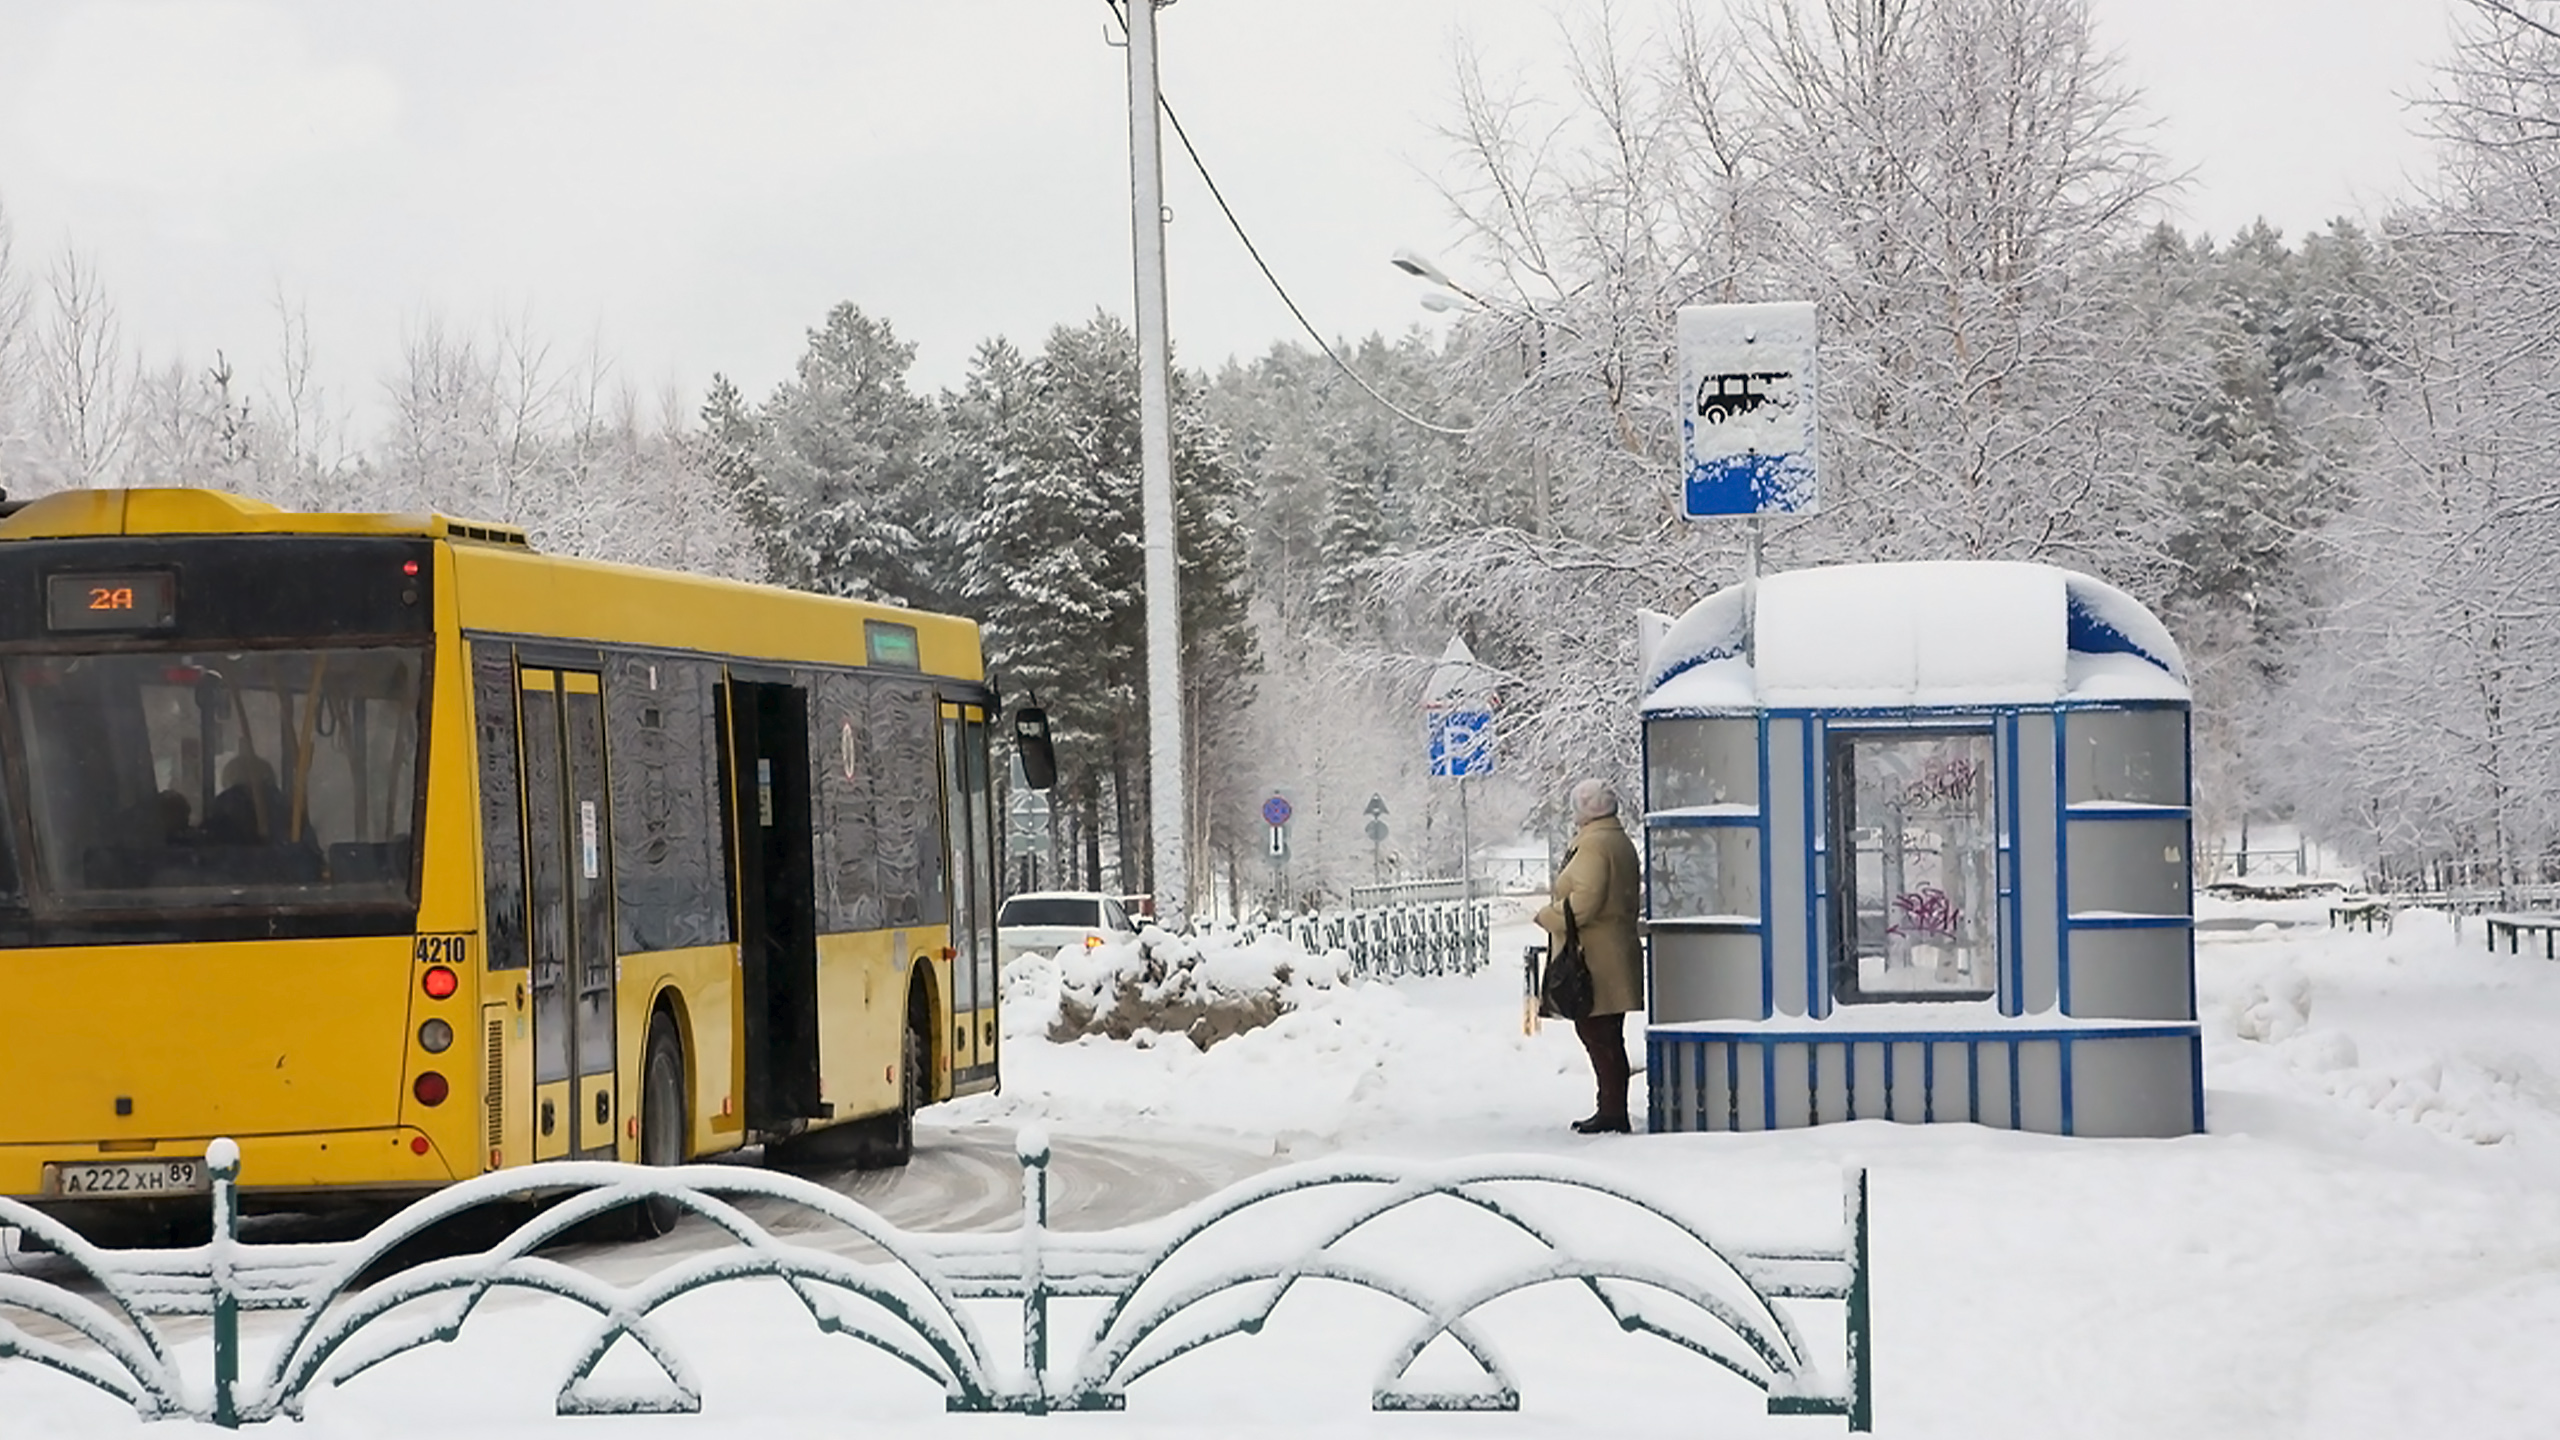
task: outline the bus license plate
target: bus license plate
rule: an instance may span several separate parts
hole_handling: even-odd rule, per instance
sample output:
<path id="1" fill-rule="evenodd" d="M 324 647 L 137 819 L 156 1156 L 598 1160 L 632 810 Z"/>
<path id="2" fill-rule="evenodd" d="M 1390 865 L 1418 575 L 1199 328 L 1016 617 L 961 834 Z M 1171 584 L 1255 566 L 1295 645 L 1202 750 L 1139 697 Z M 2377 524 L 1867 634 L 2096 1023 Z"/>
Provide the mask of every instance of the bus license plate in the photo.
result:
<path id="1" fill-rule="evenodd" d="M 191 1158 L 142 1162 L 65 1162 L 48 1167 L 53 1173 L 50 1193 L 59 1196 L 136 1197 L 209 1193 L 211 1187 L 209 1170 L 201 1159 Z"/>

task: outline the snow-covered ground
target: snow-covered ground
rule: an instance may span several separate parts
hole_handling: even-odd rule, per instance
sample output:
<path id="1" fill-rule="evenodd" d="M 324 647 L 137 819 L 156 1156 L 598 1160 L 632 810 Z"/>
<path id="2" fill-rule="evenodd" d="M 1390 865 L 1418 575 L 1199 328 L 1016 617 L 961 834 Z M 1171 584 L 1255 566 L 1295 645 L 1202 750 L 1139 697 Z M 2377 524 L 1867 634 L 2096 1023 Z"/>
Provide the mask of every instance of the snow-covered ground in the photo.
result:
<path id="1" fill-rule="evenodd" d="M 1890 1436 L 2484 1437 L 2549 1435 L 2560 1387 L 2560 1066 L 2560 965 L 2488 953 L 2441 917 L 2405 914 L 2390 934 L 2331 931 L 2297 909 L 2257 928 L 2207 931 L 2199 944 L 2211 1134 L 2175 1141 L 2092 1141 L 1869 1122 L 1773 1135 L 1578 1137 L 1564 1125 L 1590 1108 L 1589 1085 L 1569 1029 L 1521 1034 L 1516 958 L 1526 927 L 1497 931 L 1494 967 L 1480 976 L 1303 989 L 1297 1012 L 1202 1053 L 1183 1040 L 1046 1042 L 1036 1002 L 1014 1008 L 1005 1093 L 939 1108 L 921 1143 L 1037 1121 L 1059 1135 L 1158 1136 L 1291 1158 L 1347 1151 L 1400 1157 L 1519 1151 L 1579 1158 L 1759 1239 L 1817 1238 L 1836 1220 L 1841 1167 L 1870 1166 L 1873 1191 L 1877 1433 Z M 1538 1291 L 1487 1317 L 1524 1397 L 1519 1416 L 1370 1415 L 1367 1389 L 1393 1332 L 1385 1311 L 1317 1296 L 1286 1302 L 1265 1333 L 1215 1344 L 1138 1382 L 1124 1415 L 1030 1419 L 947 1416 L 933 1387 L 809 1326 L 785 1298 L 729 1289 L 680 1303 L 678 1335 L 705 1385 L 705 1413 L 688 1419 L 551 1419 L 560 1345 L 530 1301 L 477 1320 L 457 1344 L 403 1359 L 313 1399 L 302 1433 L 315 1439 L 576 1433 L 603 1437 L 1060 1433 L 1163 1436 L 1307 1433 L 1386 1437 L 1842 1433 L 1839 1419 L 1767 1419 L 1757 1393 L 1692 1356 L 1613 1329 L 1579 1293 Z M 27 1363 L 0 1363 L 0 1438 L 127 1433 L 137 1427 L 118 1407 Z"/>

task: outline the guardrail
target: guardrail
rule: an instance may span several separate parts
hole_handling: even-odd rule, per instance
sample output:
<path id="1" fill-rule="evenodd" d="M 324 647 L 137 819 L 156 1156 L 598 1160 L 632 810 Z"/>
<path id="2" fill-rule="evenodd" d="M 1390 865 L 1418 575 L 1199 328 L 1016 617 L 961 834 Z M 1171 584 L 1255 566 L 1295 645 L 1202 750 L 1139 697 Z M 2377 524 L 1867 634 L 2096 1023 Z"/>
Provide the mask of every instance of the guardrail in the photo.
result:
<path id="1" fill-rule="evenodd" d="M 1449 901 L 1411 904 L 1296 917 L 1288 923 L 1292 939 L 1311 954 L 1339 949 L 1349 954 L 1354 975 L 1373 979 L 1452 974 L 1474 975 L 1490 961 L 1491 904 L 1486 901 Z"/>
<path id="2" fill-rule="evenodd" d="M 1406 904 L 1250 921 L 1232 927 L 1208 927 L 1201 932 L 1230 935 L 1247 944 L 1265 934 L 1282 936 L 1311 955 L 1338 950 L 1348 955 L 1353 976 L 1381 980 L 1412 976 L 1478 973 L 1490 960 L 1491 902 L 1482 900 Z"/>
<path id="3" fill-rule="evenodd" d="M 20 1227 L 95 1283 L 104 1302 L 45 1280 L 0 1273 L 0 1360 L 23 1357 L 126 1400 L 146 1419 L 190 1418 L 228 1428 L 299 1414 L 315 1385 L 342 1385 L 388 1358 L 459 1337 L 483 1299 L 504 1288 L 540 1292 L 586 1308 L 594 1325 L 554 1400 L 557 1414 L 696 1413 L 702 1399 L 662 1309 L 691 1292 L 739 1280 L 784 1279 L 819 1329 L 875 1347 L 941 1387 L 952 1412 L 1120 1410 L 1132 1382 L 1214 1339 L 1260 1332 L 1282 1299 L 1309 1280 L 1355 1285 L 1401 1302 L 1414 1318 L 1371 1389 L 1376 1410 L 1517 1410 L 1520 1393 L 1479 1327 L 1476 1312 L 1507 1295 L 1553 1282 L 1581 1286 L 1620 1330 L 1657 1336 L 1759 1387 L 1771 1414 L 1842 1415 L 1856 1433 L 1872 1428 L 1866 1175 L 1850 1172 L 1838 1244 L 1813 1248 L 1728 1246 L 1599 1170 L 1541 1157 L 1420 1163 L 1332 1160 L 1287 1167 L 1244 1181 L 1160 1221 L 1102 1233 L 1049 1230 L 1047 1138 L 1034 1129 L 1017 1138 L 1023 1174 L 1023 1225 L 1011 1235 L 913 1233 L 893 1226 L 859 1203 L 807 1180 L 735 1166 L 638 1167 L 606 1162 L 550 1162 L 482 1177 L 410 1206 L 358 1241 L 270 1246 L 237 1238 L 237 1147 L 212 1148 L 214 1240 L 191 1250 L 101 1251 L 40 1211 L 0 1199 L 0 1225 Z M 724 1231 L 732 1242 L 623 1288 L 535 1252 L 574 1226 L 659 1195 Z M 1412 1246 L 1358 1243 L 1369 1227 L 1426 1204 L 1487 1216 L 1508 1240 L 1471 1248 L 1463 1279 L 1431 1274 Z M 521 1199 L 530 1190 L 564 1194 L 485 1253 L 438 1259 L 368 1281 L 395 1248 L 473 1208 Z M 836 1221 L 885 1257 L 871 1263 L 784 1242 L 724 1196 L 778 1199 Z M 1793 1306 L 1809 1300 L 1844 1304 L 1844 1367 L 1831 1374 L 1809 1357 Z M 209 1315 L 214 1333 L 210 1376 L 183 1373 L 159 1320 Z M 615 1391 L 592 1384 L 597 1364 L 627 1338 L 657 1367 L 654 1388 Z M 1407 1379 L 1415 1360 L 1445 1335 L 1474 1363 L 1469 1380 L 1433 1389 Z M 243 1376 L 240 1311 L 275 1312 L 282 1329 L 261 1372 Z M 1009 1301 L 1021 1326 L 1018 1358 L 989 1343 L 975 1311 Z M 62 1333 L 49 1339 L 9 1320 L 12 1309 L 52 1320 Z M 1074 1308 L 1082 1324 L 1058 1327 L 1052 1300 L 1101 1300 Z"/>

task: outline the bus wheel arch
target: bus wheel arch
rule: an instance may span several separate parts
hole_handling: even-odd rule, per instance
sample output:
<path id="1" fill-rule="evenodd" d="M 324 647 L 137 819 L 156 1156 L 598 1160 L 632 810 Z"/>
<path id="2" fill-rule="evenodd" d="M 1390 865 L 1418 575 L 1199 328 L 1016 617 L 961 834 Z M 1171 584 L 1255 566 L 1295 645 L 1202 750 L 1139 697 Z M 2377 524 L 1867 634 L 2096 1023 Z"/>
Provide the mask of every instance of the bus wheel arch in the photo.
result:
<path id="1" fill-rule="evenodd" d="M 929 1104 L 948 1096 L 937 1093 L 936 1078 L 951 1069 L 952 1043 L 946 1036 L 935 973 L 930 963 L 920 962 L 911 969 L 902 1032 L 919 1034 L 923 1040 L 920 1081 L 920 1103 Z"/>

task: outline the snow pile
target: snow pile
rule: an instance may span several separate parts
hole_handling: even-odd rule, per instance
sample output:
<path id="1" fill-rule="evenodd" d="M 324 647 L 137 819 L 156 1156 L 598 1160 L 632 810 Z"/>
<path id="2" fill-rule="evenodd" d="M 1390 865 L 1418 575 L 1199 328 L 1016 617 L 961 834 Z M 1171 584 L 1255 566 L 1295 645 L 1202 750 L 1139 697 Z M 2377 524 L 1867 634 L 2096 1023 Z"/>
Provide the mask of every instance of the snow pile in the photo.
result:
<path id="1" fill-rule="evenodd" d="M 1524 1034 L 1518 971 L 1498 963 L 1473 976 L 1412 977 L 1393 983 L 1342 981 L 1339 957 L 1312 957 L 1269 938 L 1222 957 L 1214 948 L 1194 986 L 1259 968 L 1282 1002 L 1275 1019 L 1203 1049 L 1192 1043 L 1158 1043 L 1170 1031 L 1130 1027 L 1127 1042 L 1113 1040 L 1108 1027 L 1069 1030 L 1058 1023 L 1073 1002 L 1122 1009 L 1121 970 L 1140 966 L 1136 946 L 1065 957 L 1025 957 L 1007 971 L 1002 1089 L 937 1106 L 934 1117 L 955 1124 L 1014 1124 L 1036 1119 L 1064 1132 L 1243 1137 L 1264 1153 L 1322 1152 L 1347 1144 L 1391 1144 L 1430 1154 L 1516 1150 L 1561 1136 L 1580 1145 L 1564 1128 L 1594 1106 L 1589 1065 L 1569 1026 L 1551 1023 Z M 1523 921 L 1497 919 L 1494 956 L 1515 957 L 1539 932 Z M 1632 1052 L 1642 1055 L 1640 1016 L 1626 1027 Z"/>
<path id="2" fill-rule="evenodd" d="M 1009 1027 L 1025 1026 L 1059 1044 L 1090 1035 L 1150 1045 L 1159 1036 L 1182 1036 L 1199 1051 L 1267 1025 L 1349 982 L 1349 959 L 1339 952 L 1313 958 L 1284 939 L 1266 936 L 1241 945 L 1226 937 L 1189 938 L 1151 927 L 1135 942 L 1017 958 L 1005 977 Z"/>
<path id="3" fill-rule="evenodd" d="M 2232 1035 L 2279 1064 L 2292 1087 L 2312 1089 L 2350 1110 L 2425 1128 L 2451 1139 L 2492 1146 L 2516 1140 L 2521 1122 L 2549 1116 L 2551 1086 L 2527 1052 L 2471 1043 L 2382 1054 L 2370 1059 L 2345 1025 L 2314 1022 L 2314 982 L 2306 964 L 2321 965 L 2325 984 L 2354 999 L 2390 996 L 2402 988 L 2398 971 L 2419 971 L 2405 979 L 2428 989 L 2508 980 L 2521 968 L 2477 952 L 2464 952 L 2442 917 L 2420 915 L 2403 919 L 2404 933 L 2352 949 L 2380 959 L 2349 969 L 2298 938 L 2264 934 L 2279 947 L 2280 960 L 2238 979 L 2222 1007 Z M 2344 936 L 2314 931 L 2327 946 Z"/>
<path id="4" fill-rule="evenodd" d="M 1770 575 L 1761 581 L 1757 604 L 1758 682 L 1765 702 L 1774 705 L 1892 705 L 1999 701 L 2048 702 L 2063 695 L 2066 645 L 2064 573 L 2051 567 L 2013 562 L 1916 562 L 1828 567 Z"/>

